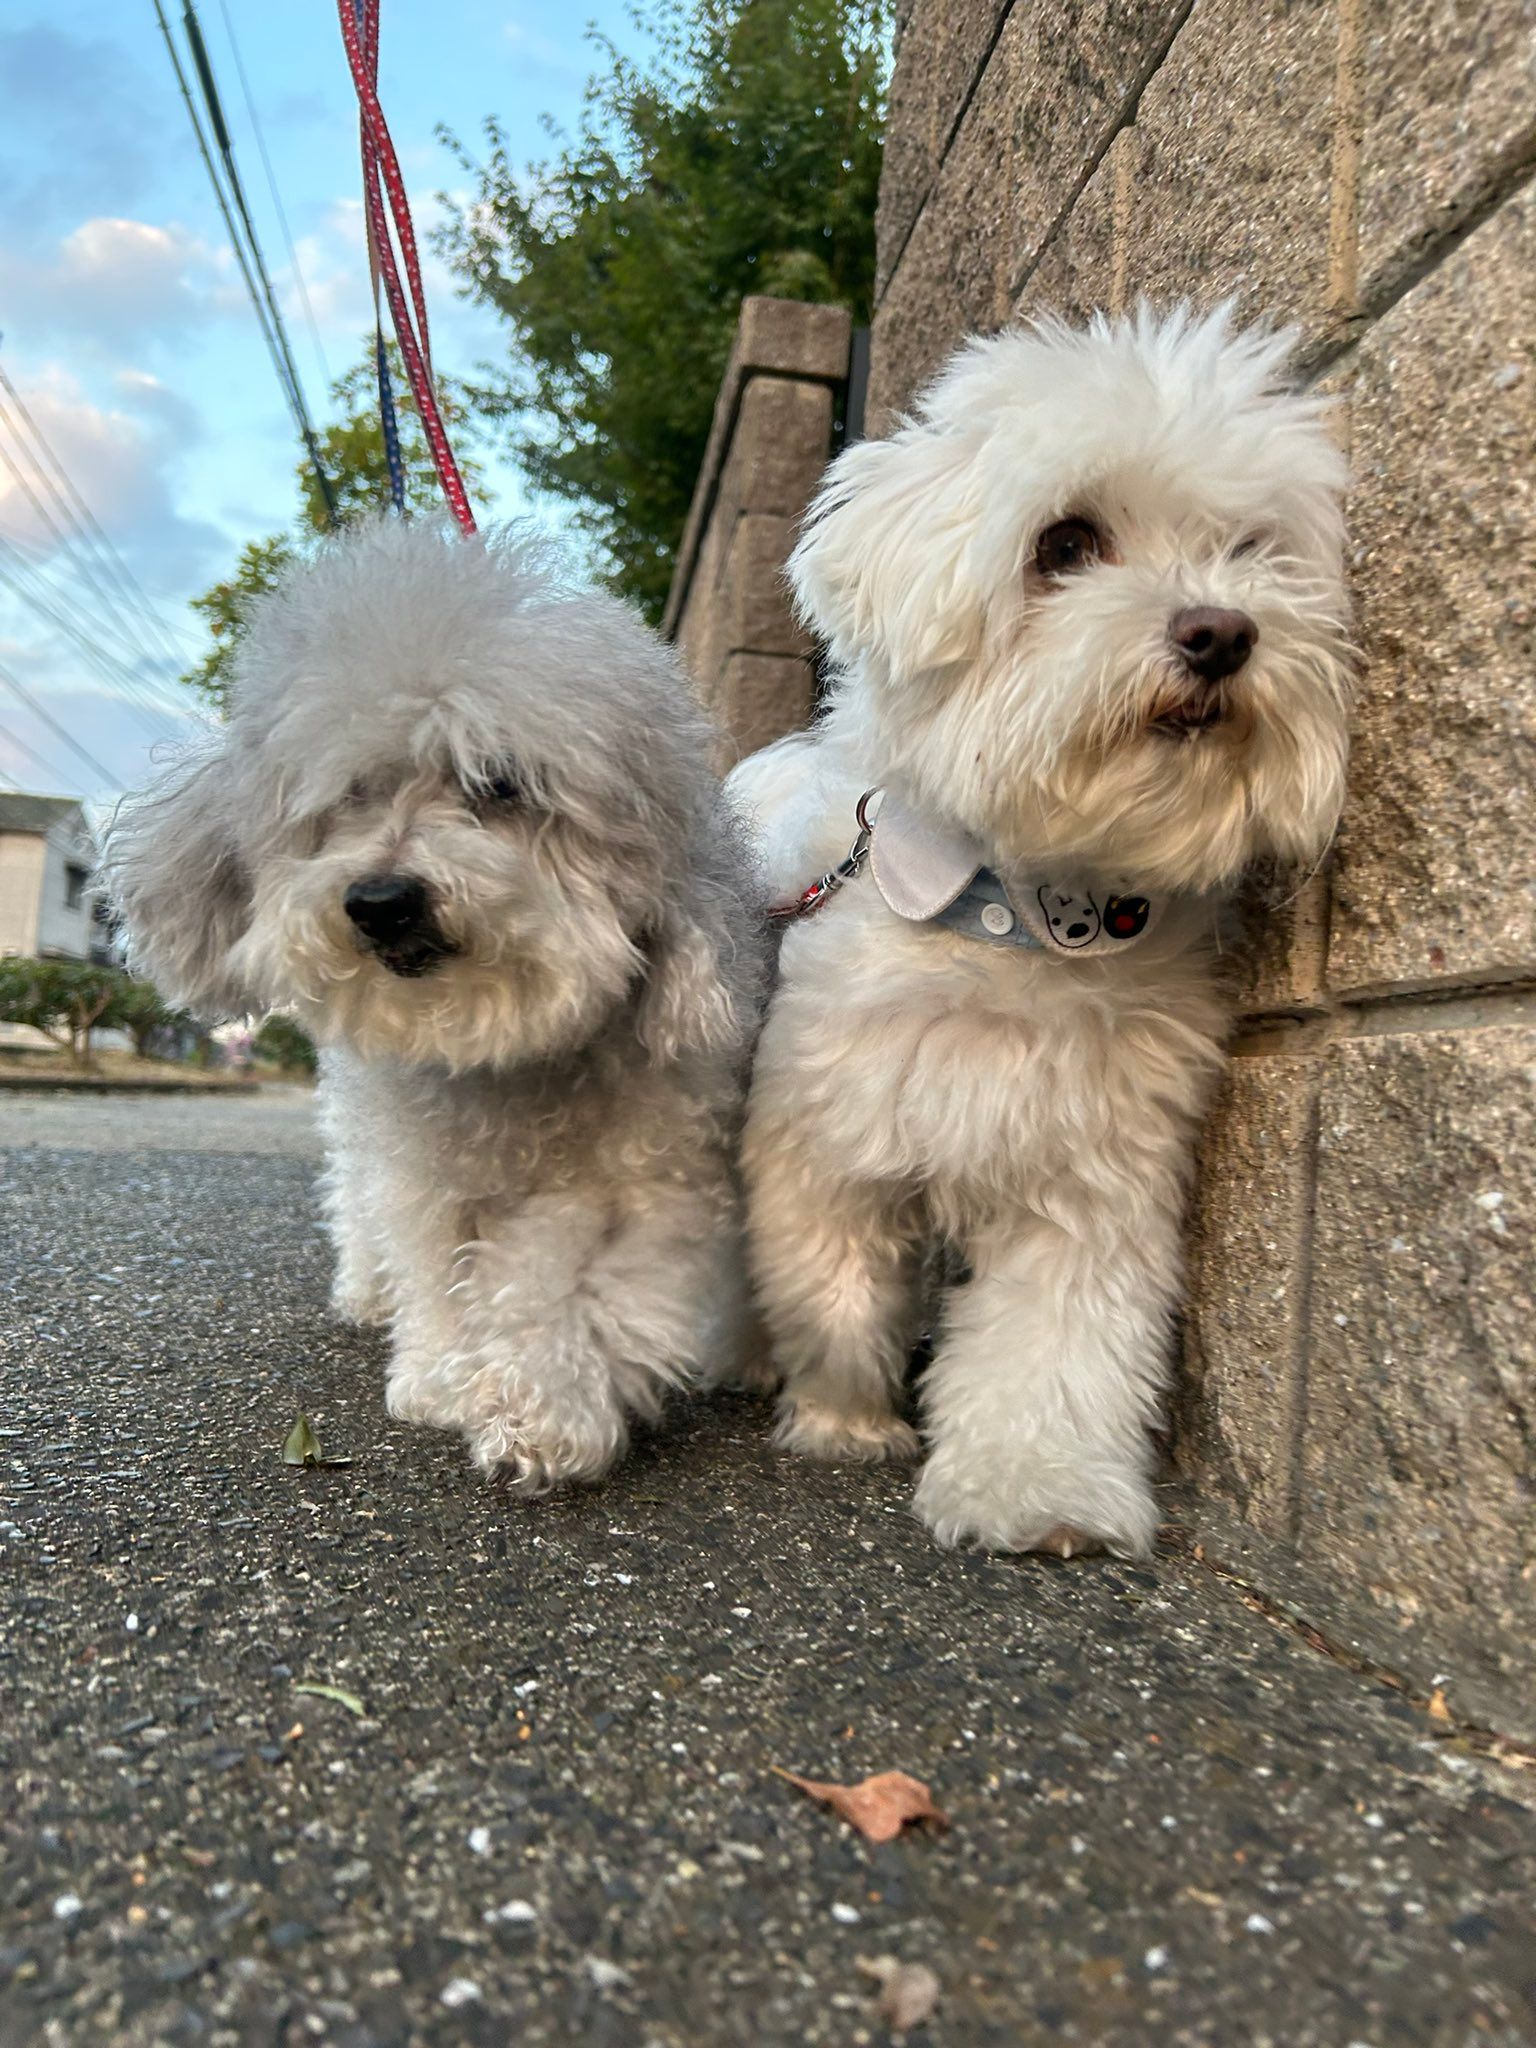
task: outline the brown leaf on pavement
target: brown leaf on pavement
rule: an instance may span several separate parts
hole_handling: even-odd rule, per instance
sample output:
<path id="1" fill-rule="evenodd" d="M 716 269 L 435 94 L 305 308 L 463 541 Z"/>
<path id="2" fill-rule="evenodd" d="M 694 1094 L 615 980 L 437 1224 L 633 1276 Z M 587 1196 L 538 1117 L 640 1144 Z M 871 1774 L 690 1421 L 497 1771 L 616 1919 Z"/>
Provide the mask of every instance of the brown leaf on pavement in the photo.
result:
<path id="1" fill-rule="evenodd" d="M 901 1771 L 881 1772 L 851 1786 L 809 1779 L 772 1765 L 774 1772 L 815 1800 L 828 1805 L 872 1842 L 882 1843 L 894 1840 L 908 1823 L 925 1823 L 940 1831 L 949 1825 L 947 1817 L 934 1803 L 927 1785 Z"/>

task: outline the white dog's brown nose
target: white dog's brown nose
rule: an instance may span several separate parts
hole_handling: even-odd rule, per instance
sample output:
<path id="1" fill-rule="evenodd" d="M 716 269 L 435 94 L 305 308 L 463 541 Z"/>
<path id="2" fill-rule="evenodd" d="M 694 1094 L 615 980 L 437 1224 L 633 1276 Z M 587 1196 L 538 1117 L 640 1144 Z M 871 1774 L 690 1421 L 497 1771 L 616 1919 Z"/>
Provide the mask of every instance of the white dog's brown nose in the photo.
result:
<path id="1" fill-rule="evenodd" d="M 430 917 L 426 885 L 416 877 L 391 874 L 362 879 L 347 888 L 342 905 L 348 918 L 370 941 L 385 946 L 398 942 L 421 930 Z"/>
<path id="2" fill-rule="evenodd" d="M 1189 607 L 1174 614 L 1169 625 L 1170 638 L 1186 667 L 1195 675 L 1208 682 L 1218 682 L 1238 672 L 1247 662 L 1260 634 L 1256 622 L 1241 610 L 1210 607 Z"/>

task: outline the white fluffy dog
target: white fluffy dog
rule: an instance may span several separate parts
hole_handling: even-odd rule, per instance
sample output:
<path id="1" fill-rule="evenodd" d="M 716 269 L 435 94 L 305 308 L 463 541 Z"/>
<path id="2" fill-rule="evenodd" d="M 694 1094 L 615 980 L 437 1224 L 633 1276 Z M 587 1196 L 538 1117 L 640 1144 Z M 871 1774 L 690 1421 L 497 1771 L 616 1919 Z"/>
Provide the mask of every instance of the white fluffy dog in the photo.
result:
<path id="1" fill-rule="evenodd" d="M 922 1392 L 928 1451 L 915 1506 L 939 1540 L 1018 1549 L 1147 1551 L 1156 1527 L 1148 1430 L 1159 1418 L 1192 1139 L 1220 1066 L 1227 1011 L 1212 968 L 1219 905 L 1251 855 L 1318 858 L 1341 805 L 1351 667 L 1341 566 L 1341 462 L 1315 401 L 1282 388 L 1287 336 L 1233 333 L 1228 318 L 1140 314 L 1079 332 L 1051 322 L 965 345 L 890 439 L 853 445 L 832 467 L 791 565 L 802 613 L 829 645 L 835 680 L 821 725 L 741 764 L 731 791 L 756 818 L 772 893 L 790 901 L 848 851 L 860 792 L 881 790 L 867 866 L 789 927 L 752 1086 L 745 1151 L 752 1261 L 784 1385 L 781 1435 L 791 1449 L 826 1458 L 907 1455 L 917 1443 L 896 1405 L 918 1313 L 914 1277 L 935 1240 L 970 1274 L 950 1288 Z"/>
<path id="2" fill-rule="evenodd" d="M 732 1161 L 762 953 L 743 857 L 707 761 L 708 733 L 668 652 L 616 601 L 562 587 L 529 542 L 460 540 L 431 527 L 380 522 L 334 543 L 264 603 L 241 650 L 228 729 L 116 821 L 106 859 L 135 958 L 170 996 L 206 1013 L 288 1004 L 322 1045 L 322 1112 L 331 1154 L 325 1199 L 338 1256 L 335 1306 L 356 1322 L 391 1321 L 390 1411 L 463 1432 L 482 1468 L 505 1466 L 525 1489 L 600 1475 L 625 1447 L 629 1416 L 653 1416 L 665 1384 L 720 1365 L 733 1340 L 741 1287 Z"/>

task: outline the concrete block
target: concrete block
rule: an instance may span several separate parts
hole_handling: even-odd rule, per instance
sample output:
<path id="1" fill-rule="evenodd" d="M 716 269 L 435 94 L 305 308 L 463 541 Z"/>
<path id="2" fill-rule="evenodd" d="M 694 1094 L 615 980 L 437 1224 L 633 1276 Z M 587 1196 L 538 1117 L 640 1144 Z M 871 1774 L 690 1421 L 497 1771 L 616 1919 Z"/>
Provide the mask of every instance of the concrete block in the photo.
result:
<path id="1" fill-rule="evenodd" d="M 1016 317 L 1029 318 L 1052 313 L 1080 323 L 1096 312 L 1122 310 L 1125 268 L 1119 245 L 1131 196 L 1136 147 L 1134 130 L 1122 130 L 1027 274 L 1013 305 Z"/>
<path id="2" fill-rule="evenodd" d="M 877 293 L 884 292 L 939 170 L 947 146 L 990 55 L 998 28 L 1009 10 L 1010 0 L 916 0 L 903 24 L 892 81 L 877 223 Z"/>
<path id="3" fill-rule="evenodd" d="M 796 619 L 784 568 L 798 532 L 798 521 L 776 514 L 745 513 L 736 520 L 725 556 L 719 598 L 727 619 L 727 652 L 746 651 L 808 659 L 813 651 L 811 639 Z"/>
<path id="4" fill-rule="evenodd" d="M 1131 301 L 1143 294 L 1162 304 L 1187 297 L 1202 306 L 1235 294 L 1242 315 L 1296 322 L 1314 339 L 1333 324 L 1329 287 L 1329 230 L 1332 111 L 1337 48 L 1334 0 L 1201 0 L 1182 27 L 1166 59 L 1142 94 L 1135 125 L 1136 159 L 1129 212 L 1125 290 Z"/>
<path id="5" fill-rule="evenodd" d="M 1329 1055 L 1320 1102 L 1310 1353 L 1300 1526 L 1302 1557 L 1335 1572 L 1417 1647 L 1499 1707 L 1502 1699 L 1536 1688 L 1536 1283 L 1531 1210 L 1536 1177 L 1536 1030 L 1529 1021 L 1449 1031 L 1415 1030 L 1349 1040 Z"/>
<path id="6" fill-rule="evenodd" d="M 1128 6 L 1103 1 L 1063 13 L 1042 7 L 1016 5 L 1008 15 L 892 274 L 876 318 L 872 350 L 871 415 L 879 418 L 904 405 L 961 338 L 1003 325 L 1069 209 L 1073 193 L 1094 177 L 1181 9 L 1165 0 L 1139 0 Z"/>
<path id="7" fill-rule="evenodd" d="M 1536 361 L 1530 316 L 1536 264 L 1536 204 L 1528 194 L 1508 203 L 1365 335 L 1356 358 L 1349 523 L 1364 671 L 1347 808 L 1338 851 L 1328 976 L 1336 991 L 1523 977 L 1536 961 L 1536 645 L 1536 501 L 1530 458 L 1536 442 Z"/>
<path id="8" fill-rule="evenodd" d="M 1274 1536 L 1286 1534 L 1293 1481 L 1298 1404 L 1312 1115 L 1311 1066 L 1305 1059 L 1235 1058 L 1206 1128 L 1190 1231 L 1188 1304 L 1183 1321 L 1182 1359 L 1173 1406 L 1175 1464 L 1200 1493 L 1216 1495 L 1246 1523 Z"/>
<path id="9" fill-rule="evenodd" d="M 815 671 L 810 660 L 738 651 L 727 658 L 719 682 L 705 700 L 723 736 L 716 764 L 722 773 L 749 754 L 808 724 L 816 703 Z"/>
<path id="10" fill-rule="evenodd" d="M 1525 0 L 1393 0 L 1391 7 L 1369 7 L 1361 0 L 1347 0 L 1362 18 L 1359 232 L 1361 292 L 1367 304 L 1380 299 L 1423 260 L 1427 251 L 1486 204 L 1490 193 L 1509 188 L 1528 167 L 1536 144 L 1536 91 L 1533 87 L 1532 14 Z"/>

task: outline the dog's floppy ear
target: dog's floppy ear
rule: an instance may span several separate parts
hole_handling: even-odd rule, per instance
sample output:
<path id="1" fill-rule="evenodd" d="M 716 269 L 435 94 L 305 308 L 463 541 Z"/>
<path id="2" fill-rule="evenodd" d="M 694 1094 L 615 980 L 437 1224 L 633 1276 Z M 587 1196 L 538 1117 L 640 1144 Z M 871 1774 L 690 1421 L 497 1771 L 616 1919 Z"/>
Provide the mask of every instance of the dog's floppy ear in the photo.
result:
<path id="1" fill-rule="evenodd" d="M 129 965 L 153 981 L 167 998 L 205 1016 L 239 1014 L 252 1006 L 252 994 L 230 964 L 230 952 L 243 933 L 250 913 L 249 881 L 233 835 L 233 769 L 221 751 L 186 757 L 149 790 L 121 805 L 107 832 L 102 866 L 116 913 L 123 924 Z"/>
<path id="2" fill-rule="evenodd" d="M 694 875 L 679 884 L 681 892 L 652 919 L 640 941 L 647 966 L 636 1021 L 638 1035 L 656 1063 L 666 1065 L 692 1055 L 726 1056 L 744 1049 L 752 1028 L 757 978 L 752 959 L 744 957 L 735 927 L 741 916 L 738 898 L 724 886 Z"/>
<path id="3" fill-rule="evenodd" d="M 975 440 L 965 433 L 910 419 L 889 440 L 856 442 L 833 463 L 808 515 L 806 526 L 790 560 L 789 573 L 801 614 L 841 664 L 874 655 L 898 678 L 975 653 L 986 628 L 985 606 L 992 565 L 982 558 L 990 545 Z"/>

